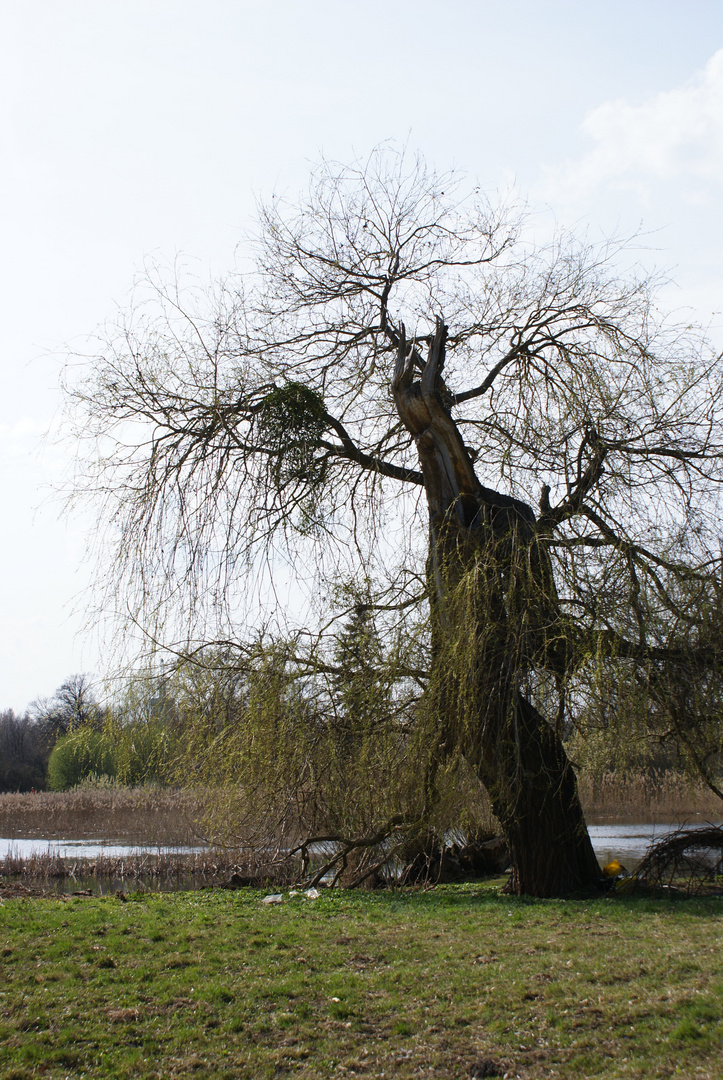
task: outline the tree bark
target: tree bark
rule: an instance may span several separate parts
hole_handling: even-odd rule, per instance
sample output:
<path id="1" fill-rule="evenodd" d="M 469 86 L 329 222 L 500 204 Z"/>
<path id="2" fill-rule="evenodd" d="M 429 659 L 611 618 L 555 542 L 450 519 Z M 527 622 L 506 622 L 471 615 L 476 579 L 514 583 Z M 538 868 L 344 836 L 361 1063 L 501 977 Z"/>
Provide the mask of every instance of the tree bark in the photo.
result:
<path id="1" fill-rule="evenodd" d="M 469 453 L 449 410 L 450 397 L 442 379 L 447 329 L 439 319 L 425 363 L 414 345 L 407 346 L 403 326 L 396 335 L 398 354 L 392 389 L 400 418 L 416 440 L 429 510 L 429 547 L 428 570 L 432 626 L 432 686 L 438 742 L 437 762 L 456 752 L 466 757 L 488 792 L 510 848 L 512 860 L 511 892 L 540 896 L 558 896 L 595 885 L 600 875 L 579 799 L 576 779 L 559 734 L 521 690 L 522 679 L 537 665 L 561 679 L 569 655 L 544 536 L 536 526 L 535 515 L 527 504 L 481 486 Z"/>

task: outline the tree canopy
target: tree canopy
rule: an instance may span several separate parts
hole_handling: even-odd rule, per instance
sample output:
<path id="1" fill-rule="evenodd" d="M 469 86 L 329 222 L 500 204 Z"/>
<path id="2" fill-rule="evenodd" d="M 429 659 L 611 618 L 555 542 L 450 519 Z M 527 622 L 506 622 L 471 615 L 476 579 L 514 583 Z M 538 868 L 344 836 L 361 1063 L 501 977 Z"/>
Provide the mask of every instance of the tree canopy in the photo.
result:
<path id="1" fill-rule="evenodd" d="M 105 718 L 105 712 L 98 702 L 93 688 L 87 676 L 83 674 L 76 674 L 67 678 L 55 692 L 51 698 L 39 698 L 30 705 L 31 717 L 51 740 L 66 735 L 76 728 L 83 727 L 99 730 L 103 725 Z"/>
<path id="2" fill-rule="evenodd" d="M 669 319 L 656 305 L 656 281 L 634 267 L 621 271 L 624 248 L 563 235 L 535 245 L 523 214 L 397 153 L 383 149 L 352 165 L 323 162 L 298 200 L 275 198 L 260 207 L 258 230 L 247 242 L 253 265 L 207 290 L 186 289 L 159 274 L 81 373 L 70 367 L 67 386 L 80 450 L 77 488 L 93 494 L 112 557 L 104 572 L 116 606 L 156 640 L 186 655 L 209 643 L 227 649 L 243 638 L 252 596 L 283 607 L 288 579 L 305 599 L 289 659 L 301 672 L 334 671 L 333 651 L 351 647 L 332 619 L 373 611 L 381 641 L 395 642 L 395 677 L 416 688 L 417 703 L 398 730 L 424 729 L 429 747 L 425 800 L 439 798 L 437 770 L 455 754 L 466 761 L 489 792 L 512 849 L 514 888 L 547 894 L 591 882 L 595 873 L 562 736 L 589 713 L 591 699 L 634 686 L 647 703 L 646 724 L 660 736 L 687 740 L 712 785 L 711 763 L 720 749 L 720 490 L 723 456 L 721 361 L 698 328 Z M 540 860 L 576 849 L 550 877 L 541 871 Z M 531 846 L 540 851 L 534 867 L 525 862 Z"/>

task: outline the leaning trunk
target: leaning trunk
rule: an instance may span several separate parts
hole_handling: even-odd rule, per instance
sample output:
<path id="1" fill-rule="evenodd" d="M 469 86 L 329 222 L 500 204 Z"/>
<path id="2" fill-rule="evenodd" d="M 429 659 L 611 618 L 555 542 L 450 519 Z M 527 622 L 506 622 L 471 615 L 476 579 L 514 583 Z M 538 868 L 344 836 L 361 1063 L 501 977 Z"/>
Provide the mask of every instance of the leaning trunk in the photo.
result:
<path id="1" fill-rule="evenodd" d="M 432 623 L 432 655 L 431 706 L 434 710 L 437 746 L 431 770 L 456 753 L 465 757 L 488 792 L 510 848 L 512 860 L 511 889 L 517 893 L 551 897 L 594 885 L 600 873 L 587 831 L 574 773 L 558 732 L 521 690 L 535 670 L 561 688 L 570 656 L 544 536 L 539 533 L 532 510 L 522 502 L 484 488 L 477 479 L 471 458 L 448 409 L 449 395 L 442 380 L 446 329 L 440 321 L 425 364 L 414 347 L 408 347 L 401 329 L 393 390 L 399 415 L 415 439 L 424 478 L 430 521 L 428 572 Z"/>
<path id="2" fill-rule="evenodd" d="M 501 718 L 498 725 L 488 725 L 479 741 L 475 763 L 478 775 L 489 793 L 509 846 L 512 864 L 511 892 L 537 896 L 559 896 L 595 884 L 600 876 L 600 869 L 592 848 L 578 794 L 576 778 L 561 741 L 550 724 L 528 700 L 518 694 L 510 715 Z"/>

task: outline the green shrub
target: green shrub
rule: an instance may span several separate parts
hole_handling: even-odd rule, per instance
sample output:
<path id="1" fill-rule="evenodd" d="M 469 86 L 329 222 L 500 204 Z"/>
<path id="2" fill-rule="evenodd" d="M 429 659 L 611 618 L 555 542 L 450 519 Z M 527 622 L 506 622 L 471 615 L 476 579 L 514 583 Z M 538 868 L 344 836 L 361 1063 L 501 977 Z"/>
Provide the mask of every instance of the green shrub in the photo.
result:
<path id="1" fill-rule="evenodd" d="M 109 722 L 101 732 L 81 726 L 58 740 L 51 754 L 48 766 L 48 785 L 53 790 L 68 790 L 79 785 L 99 785 L 116 782 L 122 785 L 133 786 L 151 782 L 161 783 L 165 781 L 170 748 L 170 738 L 168 732 L 161 723 L 131 723 L 123 726 Z"/>
<path id="2" fill-rule="evenodd" d="M 115 751 L 113 741 L 107 733 L 96 731 L 88 727 L 81 727 L 58 739 L 50 756 L 48 767 L 48 785 L 51 790 L 61 791 L 70 789 L 81 783 L 90 776 L 115 778 L 117 771 Z"/>

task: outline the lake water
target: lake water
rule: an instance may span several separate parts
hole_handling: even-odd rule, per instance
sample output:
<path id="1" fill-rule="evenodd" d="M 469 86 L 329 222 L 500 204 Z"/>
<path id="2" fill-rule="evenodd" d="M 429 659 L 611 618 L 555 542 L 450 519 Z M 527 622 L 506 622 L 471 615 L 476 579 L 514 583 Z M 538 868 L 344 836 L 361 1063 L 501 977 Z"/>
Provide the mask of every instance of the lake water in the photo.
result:
<path id="1" fill-rule="evenodd" d="M 204 846 L 160 847 L 146 844 L 136 845 L 110 840 L 52 840 L 35 837 L 27 839 L 19 838 L 12 839 L 0 838 L 0 859 L 8 854 L 26 859 L 36 855 L 52 855 L 75 860 L 92 859 L 102 856 L 119 858 L 142 854 L 194 854 L 205 850 Z M 649 845 L 681 827 L 677 824 L 607 824 L 589 826 L 593 847 L 602 866 L 616 858 L 630 871 L 645 855 Z M 697 828 L 698 824 L 682 826 L 686 828 Z"/>
<path id="2" fill-rule="evenodd" d="M 14 857 L 26 859 L 36 855 L 48 855 L 70 859 L 92 859 L 102 856 L 113 858 L 119 858 L 142 854 L 193 854 L 206 850 L 205 846 L 176 846 L 136 844 L 120 841 L 93 839 L 73 840 L 62 840 L 34 837 L 32 838 L 0 838 L 0 857 L 10 854 Z"/>
<path id="3" fill-rule="evenodd" d="M 667 835 L 682 829 L 688 830 L 700 828 L 705 822 L 682 825 L 676 824 L 617 824 L 595 825 L 589 827 L 590 836 L 596 855 L 602 866 L 617 858 L 628 871 L 632 871 L 645 855 L 650 845 L 662 839 Z"/>

